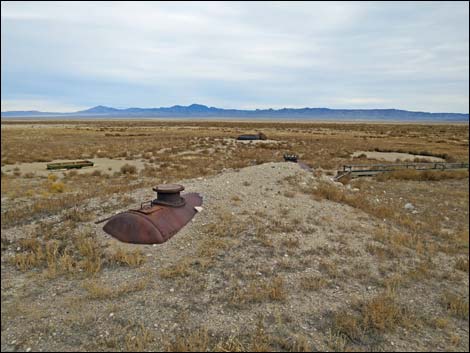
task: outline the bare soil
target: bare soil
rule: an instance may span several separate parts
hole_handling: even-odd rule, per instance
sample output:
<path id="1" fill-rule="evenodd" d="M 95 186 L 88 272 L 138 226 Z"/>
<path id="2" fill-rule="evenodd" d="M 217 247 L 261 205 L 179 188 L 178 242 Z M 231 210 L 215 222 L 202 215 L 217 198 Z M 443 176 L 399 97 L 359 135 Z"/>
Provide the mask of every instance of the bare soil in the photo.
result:
<path id="1" fill-rule="evenodd" d="M 136 170 L 143 170 L 145 162 L 141 160 L 109 159 L 111 158 L 88 158 L 88 160 L 94 163 L 94 166 L 90 167 L 85 167 L 78 169 L 70 169 L 75 171 L 80 174 L 84 174 L 92 172 L 96 170 L 105 173 L 112 174 L 120 171 L 121 167 L 127 164 L 136 167 Z M 63 173 L 66 169 L 47 170 L 47 164 L 52 163 L 72 162 L 77 160 L 58 159 L 47 162 L 36 162 L 26 163 L 8 164 L 1 167 L 1 171 L 8 175 L 12 175 L 16 172 L 19 172 L 23 175 L 30 173 L 39 176 L 47 176 L 52 173 L 55 174 Z"/>
<path id="2" fill-rule="evenodd" d="M 11 268 L 7 260 L 19 250 L 12 245 L 2 249 L 2 351 L 31 350 L 35 351 L 148 350 L 175 349 L 176 342 L 203 329 L 208 333 L 207 339 L 217 342 L 251 342 L 271 336 L 269 349 L 290 350 L 300 347 L 319 350 L 367 349 L 393 351 L 446 350 L 450 347 L 462 351 L 468 350 L 468 315 L 466 321 L 456 318 L 446 319 L 446 329 L 437 330 L 430 324 L 432 318 L 446 315 L 446 308 L 439 304 L 441 295 L 447 288 L 445 283 L 411 283 L 400 290 L 399 302 L 411 312 L 415 321 L 388 331 L 369 334 L 364 339 L 348 341 L 346 337 L 335 333 L 334 313 L 348 310 L 358 302 L 370 300 L 384 292 L 383 280 L 417 265 L 417 258 L 409 257 L 379 259 L 367 250 L 368 244 L 374 243 L 374 233 L 386 225 L 391 232 L 393 225 L 349 206 L 325 200 L 316 200 L 308 193 L 300 192 L 299 188 L 311 188 L 323 181 L 344 189 L 324 175 L 313 176 L 293 163 L 267 163 L 234 171 L 228 170 L 216 176 L 182 181 L 188 192 L 198 192 L 204 197 L 203 209 L 191 222 L 165 244 L 154 246 L 122 244 L 106 234 L 92 221 L 78 223 L 74 231 L 86 228 L 94 233 L 94 240 L 109 252 L 120 248 L 126 251 L 141 250 L 147 260 L 140 268 L 105 267 L 95 280 L 102 287 L 117 291 L 124 286 L 143 281 L 146 287 L 115 296 L 109 295 L 94 300 L 86 288 L 89 278 L 64 277 L 48 280 L 36 273 L 22 273 Z M 244 291 L 254 283 L 269 282 L 281 277 L 286 296 L 284 300 L 268 299 L 254 300 Z M 155 197 L 148 188 L 133 191 L 136 204 L 122 207 L 110 203 L 113 211 L 102 212 L 108 207 L 91 199 L 81 207 L 94 211 L 96 218 L 106 217 Z M 3 229 L 1 238 L 12 239 L 33 236 L 34 224 Z M 219 236 L 206 230 L 225 222 L 237 228 L 233 235 Z M 468 299 L 468 277 L 465 273 L 453 282 L 459 293 Z M 446 268 L 455 261 L 452 255 L 440 254 L 432 261 L 436 268 Z M 325 278 L 325 284 L 317 289 L 306 289 L 305 282 L 307 278 Z M 185 265 L 188 271 L 170 276 L 163 276 L 161 270 Z M 61 219 L 61 215 L 43 220 L 52 223 Z M 214 249 L 210 256 L 204 253 L 209 249 Z"/>
<path id="3" fill-rule="evenodd" d="M 412 161 L 417 159 L 429 161 L 434 162 L 445 162 L 445 159 L 437 157 L 431 156 L 423 156 L 412 154 L 407 153 L 389 152 L 382 152 L 360 151 L 355 151 L 350 157 L 358 157 L 362 155 L 366 155 L 366 158 L 387 161 L 391 162 L 400 161 L 405 161 L 409 160 Z"/>
<path id="4" fill-rule="evenodd" d="M 391 124 L 290 122 L 170 121 L 145 119 L 141 120 L 2 122 L 1 235 L 1 351 L 435 351 L 469 351 L 469 195 L 468 172 L 399 173 L 335 182 L 331 179 L 344 164 L 350 164 L 353 151 L 410 152 L 405 158 L 414 160 L 417 155 L 442 157 L 448 162 L 468 162 L 468 124 Z M 154 246 L 122 244 L 105 233 L 95 221 L 131 208 L 155 197 L 152 187 L 162 183 L 182 183 L 188 192 L 199 192 L 204 199 L 203 209 L 193 220 L 165 244 Z M 47 161 L 93 159 L 97 166 L 76 171 L 45 172 Z M 237 142 L 237 135 L 264 132 L 271 141 Z M 281 162 L 285 153 L 294 153 L 313 170 L 305 171 L 296 164 Z M 354 158 L 354 164 L 382 163 L 379 154 Z M 120 170 L 125 163 L 137 167 Z"/>

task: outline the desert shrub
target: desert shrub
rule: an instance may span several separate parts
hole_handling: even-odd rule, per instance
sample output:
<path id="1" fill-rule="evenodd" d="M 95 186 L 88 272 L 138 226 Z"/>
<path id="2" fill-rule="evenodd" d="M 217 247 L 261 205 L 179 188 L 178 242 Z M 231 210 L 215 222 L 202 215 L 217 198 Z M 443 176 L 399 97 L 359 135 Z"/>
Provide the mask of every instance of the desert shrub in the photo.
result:
<path id="1" fill-rule="evenodd" d="M 313 195 L 317 197 L 340 203 L 346 204 L 352 207 L 360 209 L 379 218 L 391 218 L 394 214 L 394 210 L 384 205 L 376 205 L 370 202 L 364 195 L 358 194 L 352 194 L 345 191 L 338 187 L 334 184 L 326 182 L 323 182 L 318 184 L 317 188 L 313 190 Z"/>
<path id="2" fill-rule="evenodd" d="M 49 174 L 48 177 L 47 177 L 50 182 L 55 182 L 57 179 L 58 178 L 57 175 L 51 174 Z"/>
<path id="3" fill-rule="evenodd" d="M 354 157 L 354 158 L 361 159 L 361 158 L 363 159 L 367 159 L 367 155 L 363 153 L 362 153 L 359 155 Z"/>
<path id="4" fill-rule="evenodd" d="M 314 189 L 313 194 L 322 198 L 332 201 L 338 202 L 342 202 L 344 199 L 344 194 L 342 190 L 337 187 L 333 184 L 324 182 L 326 183 L 320 183 L 316 189 Z"/>
<path id="5" fill-rule="evenodd" d="M 67 173 L 67 177 L 74 177 L 78 175 L 78 171 L 76 170 L 72 170 Z"/>
<path id="6" fill-rule="evenodd" d="M 120 170 L 122 174 L 135 174 L 137 171 L 136 167 L 132 165 L 130 165 L 126 163 L 126 164 L 122 166 Z"/>
<path id="7" fill-rule="evenodd" d="M 235 305 L 240 305 L 250 303 L 270 301 L 284 301 L 287 297 L 287 290 L 286 290 L 283 278 L 278 276 L 274 278 L 265 280 L 257 280 L 250 283 L 242 288 L 237 286 L 232 293 L 231 303 Z"/>
<path id="8" fill-rule="evenodd" d="M 377 181 L 398 180 L 429 181 L 436 181 L 448 179 L 463 179 L 468 178 L 468 171 L 461 171 L 457 170 L 451 171 L 432 171 L 428 170 L 424 171 L 414 170 L 398 170 L 396 171 L 389 172 L 378 174 L 376 177 Z"/>
<path id="9" fill-rule="evenodd" d="M 137 267 L 145 262 L 145 258 L 140 250 L 130 251 L 125 251 L 119 248 L 117 251 L 108 256 L 108 260 L 112 262 L 122 266 Z"/>
<path id="10" fill-rule="evenodd" d="M 450 313 L 458 318 L 465 320 L 468 320 L 469 314 L 469 307 L 468 296 L 466 299 L 464 296 L 454 293 L 449 292 L 445 292 L 441 298 L 441 303 Z"/>
<path id="11" fill-rule="evenodd" d="M 261 140 L 267 140 L 267 136 L 263 133 L 261 131 L 258 135 Z"/>
<path id="12" fill-rule="evenodd" d="M 63 193 L 65 189 L 65 186 L 63 182 L 57 181 L 58 182 L 54 182 L 49 185 L 49 191 L 53 193 Z"/>
<path id="13" fill-rule="evenodd" d="M 392 332 L 398 327 L 407 327 L 412 323 L 413 319 L 412 315 L 406 308 L 399 304 L 395 297 L 388 293 L 382 293 L 369 300 L 361 302 L 354 306 L 355 313 L 351 314 L 345 311 L 334 314 L 332 331 L 345 336 L 354 341 L 360 340 L 369 335 L 375 335 L 379 333 Z"/>
<path id="14" fill-rule="evenodd" d="M 460 258 L 456 261 L 455 268 L 461 271 L 467 272 L 468 274 L 469 270 L 469 259 L 467 258 Z"/>

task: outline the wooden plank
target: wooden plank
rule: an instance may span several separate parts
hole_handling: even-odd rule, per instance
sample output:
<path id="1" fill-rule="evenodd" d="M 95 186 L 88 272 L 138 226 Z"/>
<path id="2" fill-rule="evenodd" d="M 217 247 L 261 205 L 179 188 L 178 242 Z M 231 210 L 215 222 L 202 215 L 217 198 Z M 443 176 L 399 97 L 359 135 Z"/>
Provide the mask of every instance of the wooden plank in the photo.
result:
<path id="1" fill-rule="evenodd" d="M 469 170 L 469 163 L 449 163 L 443 162 L 421 163 L 417 163 L 395 164 L 383 164 L 343 165 L 343 171 L 338 171 L 338 175 L 334 180 L 338 180 L 348 174 L 352 176 L 371 176 L 379 173 L 410 169 L 421 171 L 432 170 Z"/>
<path id="2" fill-rule="evenodd" d="M 61 169 L 79 169 L 83 167 L 92 166 L 95 164 L 91 161 L 85 160 L 82 161 L 63 162 L 61 163 L 53 163 L 47 164 L 47 168 L 48 170 Z"/>

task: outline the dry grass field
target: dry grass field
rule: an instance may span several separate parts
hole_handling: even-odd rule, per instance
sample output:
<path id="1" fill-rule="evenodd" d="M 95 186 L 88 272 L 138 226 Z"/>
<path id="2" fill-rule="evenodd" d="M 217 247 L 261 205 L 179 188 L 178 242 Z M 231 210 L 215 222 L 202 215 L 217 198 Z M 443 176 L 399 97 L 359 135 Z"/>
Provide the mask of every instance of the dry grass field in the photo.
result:
<path id="1" fill-rule="evenodd" d="M 469 199 L 468 172 L 399 172 L 336 182 L 331 179 L 343 164 L 384 163 L 362 155 L 351 157 L 357 151 L 408 153 L 410 161 L 418 156 L 439 157 L 451 162 L 468 162 L 469 124 L 408 124 L 269 122 L 112 120 L 108 121 L 1 121 L 1 255 L 2 351 L 215 351 L 408 351 L 469 351 Z M 94 221 L 135 206 L 154 197 L 151 186 L 172 182 L 182 183 L 188 191 L 203 195 L 203 211 L 167 243 L 156 246 L 128 245 L 108 237 Z M 46 161 L 86 159 L 96 160 L 96 166 L 78 171 L 46 171 Z M 269 139 L 261 142 L 239 142 L 234 139 L 237 135 L 262 131 Z M 306 171 L 294 163 L 283 162 L 283 153 L 295 153 L 314 170 Z"/>

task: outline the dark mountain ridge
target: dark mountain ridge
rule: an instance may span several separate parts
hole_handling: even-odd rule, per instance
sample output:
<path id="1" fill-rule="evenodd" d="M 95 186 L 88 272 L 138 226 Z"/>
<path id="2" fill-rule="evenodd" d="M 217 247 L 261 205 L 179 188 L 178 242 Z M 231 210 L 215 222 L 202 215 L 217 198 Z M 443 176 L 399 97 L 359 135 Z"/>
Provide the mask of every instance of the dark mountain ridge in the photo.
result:
<path id="1" fill-rule="evenodd" d="M 1 113 L 2 118 L 15 117 L 81 117 L 86 118 L 90 117 L 105 118 L 143 117 L 182 118 L 262 118 L 305 119 L 348 120 L 402 120 L 413 121 L 417 120 L 428 121 L 469 121 L 469 114 L 455 113 L 436 113 L 390 109 L 350 109 L 306 108 L 260 109 L 251 110 L 225 109 L 196 104 L 186 106 L 176 105 L 171 107 L 149 108 L 134 108 L 119 109 L 100 105 L 89 109 L 70 113 L 61 113 L 30 111 L 9 111 Z"/>

